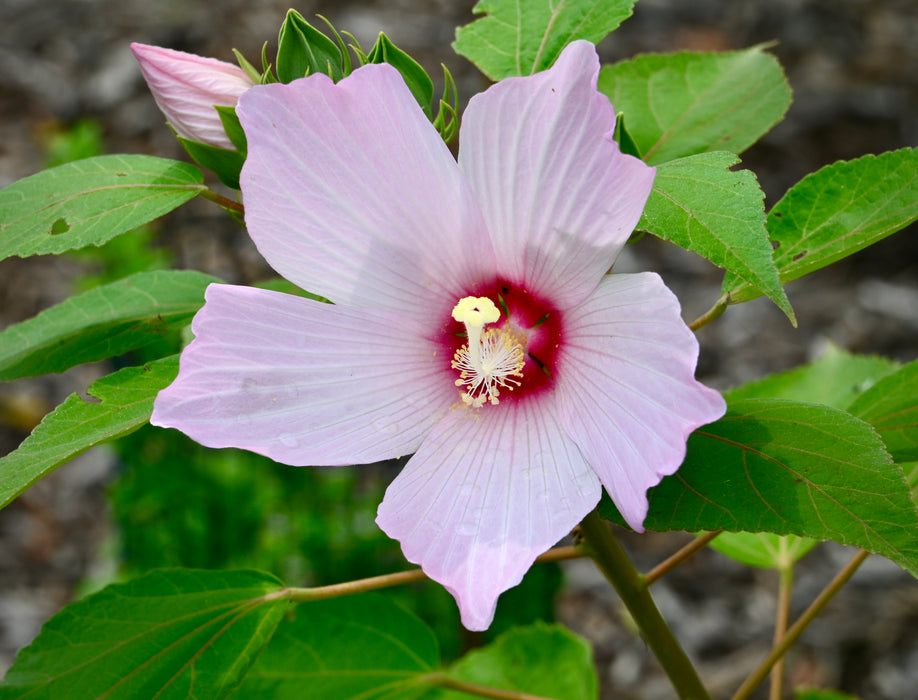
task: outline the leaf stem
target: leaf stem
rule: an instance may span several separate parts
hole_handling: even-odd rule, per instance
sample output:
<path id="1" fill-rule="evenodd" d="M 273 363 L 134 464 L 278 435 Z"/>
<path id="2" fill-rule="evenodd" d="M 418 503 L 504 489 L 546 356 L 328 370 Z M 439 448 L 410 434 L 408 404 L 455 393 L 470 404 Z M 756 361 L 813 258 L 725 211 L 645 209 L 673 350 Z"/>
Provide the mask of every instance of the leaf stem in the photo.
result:
<path id="1" fill-rule="evenodd" d="M 420 568 L 406 571 L 397 572 L 325 586 L 300 588 L 292 587 L 285 589 L 292 602 L 306 602 L 371 591 L 394 586 L 408 584 L 424 580 L 428 577 Z M 551 549 L 537 558 L 535 563 L 555 562 L 588 556 L 576 546 L 563 546 Z"/>
<path id="2" fill-rule="evenodd" d="M 688 325 L 691 331 L 696 331 L 705 325 L 718 318 L 724 313 L 728 305 L 728 295 L 722 295 L 709 310 L 697 318 Z"/>
<path id="3" fill-rule="evenodd" d="M 657 608 L 645 581 L 615 537 L 608 525 L 594 509 L 581 523 L 580 527 L 590 554 L 600 569 L 616 590 L 639 628 L 645 640 L 663 667 L 679 696 L 683 700 L 711 700 L 694 667 Z"/>
<path id="4" fill-rule="evenodd" d="M 244 214 L 244 208 L 242 204 L 238 202 L 223 196 L 209 189 L 205 189 L 201 191 L 201 196 L 213 202 L 226 209 Z"/>
<path id="5" fill-rule="evenodd" d="M 786 633 L 789 619 L 794 576 L 794 564 L 792 560 L 783 563 L 778 569 L 779 577 L 778 597 L 776 607 L 776 616 L 773 643 L 774 647 L 780 644 Z M 783 694 L 784 672 L 784 658 L 780 657 L 775 663 L 771 671 L 769 694 L 769 700 L 781 700 Z M 781 553 L 786 555 L 787 538 L 780 538 Z"/>
<path id="6" fill-rule="evenodd" d="M 770 672 L 771 667 L 778 661 L 797 640 L 805 629 L 850 579 L 869 554 L 866 550 L 860 550 L 832 580 L 794 624 L 790 628 L 780 641 L 734 694 L 731 700 L 746 700 Z"/>
<path id="7" fill-rule="evenodd" d="M 651 585 L 706 546 L 723 531 L 721 530 L 716 530 L 702 534 L 680 549 L 643 576 L 644 583 L 647 587 Z"/>
<path id="8" fill-rule="evenodd" d="M 449 676 L 441 672 L 434 672 L 423 676 L 418 680 L 444 688 L 463 692 L 481 697 L 497 700 L 550 700 L 552 699 L 518 691 L 496 688 L 463 681 Z"/>

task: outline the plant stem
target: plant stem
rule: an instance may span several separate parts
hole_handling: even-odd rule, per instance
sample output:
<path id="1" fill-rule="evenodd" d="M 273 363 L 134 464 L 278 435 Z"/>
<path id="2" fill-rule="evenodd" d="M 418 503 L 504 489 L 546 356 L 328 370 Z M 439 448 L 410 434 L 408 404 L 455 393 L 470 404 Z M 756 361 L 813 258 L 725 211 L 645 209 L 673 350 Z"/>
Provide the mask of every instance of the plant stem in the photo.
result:
<path id="1" fill-rule="evenodd" d="M 434 672 L 424 676 L 418 680 L 448 689 L 455 690 L 482 697 L 497 700 L 552 700 L 543 696 L 534 695 L 522 692 L 491 687 L 468 682 L 453 678 L 441 672 Z"/>
<path id="2" fill-rule="evenodd" d="M 581 530 L 590 554 L 600 569 L 616 590 L 639 628 L 645 640 L 660 662 L 682 700 L 710 700 L 710 695 L 704 687 L 694 667 L 658 610 L 645 581 L 638 572 L 608 526 L 594 509 L 581 523 Z"/>
<path id="3" fill-rule="evenodd" d="M 700 328 L 721 316 L 728 306 L 728 297 L 725 295 L 718 299 L 712 307 L 706 312 L 689 324 L 689 328 L 693 331 L 696 331 Z"/>
<path id="4" fill-rule="evenodd" d="M 786 562 L 778 569 L 779 577 L 779 585 L 773 645 L 777 646 L 785 636 L 789 619 L 794 576 L 794 563 Z M 781 700 L 783 692 L 784 670 L 784 658 L 782 657 L 777 660 L 772 668 L 769 693 L 769 700 Z M 783 537 L 780 541 L 782 552 L 786 552 L 787 542 Z"/>
<path id="5" fill-rule="evenodd" d="M 306 602 L 371 591 L 394 586 L 412 583 L 427 579 L 426 575 L 420 568 L 406 571 L 398 572 L 324 586 L 307 588 L 290 588 L 286 590 L 292 602 Z M 587 556 L 579 548 L 572 546 L 563 546 L 551 549 L 538 557 L 534 563 L 556 562 Z"/>
<path id="6" fill-rule="evenodd" d="M 205 189 L 201 191 L 201 196 L 216 203 L 222 207 L 239 213 L 244 215 L 244 208 L 242 204 L 221 195 L 209 189 Z"/>
<path id="7" fill-rule="evenodd" d="M 764 679 L 768 674 L 771 668 L 787 651 L 797 640 L 804 630 L 848 581 L 870 553 L 865 550 L 860 550 L 832 580 L 794 624 L 790 628 L 781 640 L 734 694 L 731 700 L 746 700 Z"/>
<path id="8" fill-rule="evenodd" d="M 721 530 L 714 530 L 716 531 L 707 532 L 699 536 L 686 545 L 655 567 L 649 572 L 643 576 L 644 583 L 647 587 L 651 585 L 706 546 L 723 531 Z"/>

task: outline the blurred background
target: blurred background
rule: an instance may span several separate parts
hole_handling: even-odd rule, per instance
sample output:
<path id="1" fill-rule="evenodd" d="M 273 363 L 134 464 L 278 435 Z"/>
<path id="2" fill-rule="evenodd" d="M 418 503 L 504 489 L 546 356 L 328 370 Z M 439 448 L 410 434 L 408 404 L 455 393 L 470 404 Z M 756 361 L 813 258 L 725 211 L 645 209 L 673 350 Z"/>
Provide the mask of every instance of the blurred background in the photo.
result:
<path id="1" fill-rule="evenodd" d="M 204 451 L 170 431 L 145 429 L 107 449 L 92 451 L 48 477 L 0 513 L 0 674 L 50 615 L 76 596 L 117 579 L 162 566 L 247 567 L 269 570 L 295 586 L 329 583 L 406 568 L 398 549 L 373 524 L 376 505 L 399 465 L 360 469 L 292 469 L 235 451 Z M 233 46 L 256 64 L 265 40 L 271 56 L 289 3 L 266 0 L 0 0 L 0 188 L 52 164 L 103 153 L 144 153 L 187 160 L 156 108 L 128 47 L 133 40 L 232 61 Z M 912 0 L 692 0 L 641 0 L 633 17 L 599 47 L 605 62 L 648 51 L 727 50 L 772 41 L 796 96 L 786 120 L 743 156 L 744 165 L 757 173 L 770 205 L 806 173 L 837 160 L 918 144 L 918 5 Z M 721 389 L 814 359 L 831 343 L 851 351 L 913 361 L 918 353 L 918 242 L 914 227 L 787 288 L 800 322 L 797 330 L 764 298 L 728 310 L 724 317 L 701 331 L 700 378 Z M 250 283 L 272 276 L 238 224 L 202 199 L 141 230 L 89 252 L 0 261 L 0 328 L 24 319 L 76 292 L 136 271 L 168 267 L 201 269 L 233 283 Z M 907 699 L 918 685 L 918 584 L 890 563 L 874 556 L 809 632 L 788 661 L 791 682 L 833 685 L 868 699 Z M 713 552 L 705 552 L 653 588 L 660 607 L 718 695 L 733 690 L 770 645 L 776 574 L 749 570 Z M 522 587 L 504 596 L 492 635 L 516 621 L 556 618 L 593 641 L 605 698 L 670 698 L 670 685 L 624 620 L 614 595 L 587 561 L 535 568 Z M 440 80 L 442 61 L 456 78 L 462 102 L 489 84 L 473 66 L 450 50 L 455 27 L 473 20 L 470 0 L 358 0 L 294 5 L 311 22 L 319 12 L 369 48 L 381 30 Z M 45 412 L 114 368 L 108 364 L 79 367 L 60 375 L 0 385 L 0 456 L 14 449 Z M 618 271 L 656 269 L 680 297 L 688 321 L 706 310 L 718 298 L 721 274 L 704 260 L 646 237 L 623 254 Z M 392 593 L 436 627 L 446 659 L 487 639 L 462 633 L 452 599 L 428 583 Z M 818 547 L 801 565 L 793 610 L 800 612 L 850 554 L 838 546 Z M 681 534 L 625 538 L 641 567 L 648 568 L 689 539 Z M 158 352 L 173 352 L 178 340 L 168 337 Z M 122 364 L 143 362 L 139 353 Z"/>

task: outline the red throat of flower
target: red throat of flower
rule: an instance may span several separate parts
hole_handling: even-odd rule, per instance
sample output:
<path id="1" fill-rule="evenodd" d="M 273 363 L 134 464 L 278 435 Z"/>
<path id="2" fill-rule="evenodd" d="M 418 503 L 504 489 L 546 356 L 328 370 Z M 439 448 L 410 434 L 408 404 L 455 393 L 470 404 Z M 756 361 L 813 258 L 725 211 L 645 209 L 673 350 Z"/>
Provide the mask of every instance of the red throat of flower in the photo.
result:
<path id="1" fill-rule="evenodd" d="M 490 287 L 479 290 L 480 295 L 463 297 L 454 307 L 448 336 L 452 353 L 451 367 L 458 374 L 455 383 L 465 404 L 475 408 L 523 399 L 550 389 L 554 383 L 555 361 L 561 341 L 561 314 L 549 304 L 520 287 L 500 281 Z"/>

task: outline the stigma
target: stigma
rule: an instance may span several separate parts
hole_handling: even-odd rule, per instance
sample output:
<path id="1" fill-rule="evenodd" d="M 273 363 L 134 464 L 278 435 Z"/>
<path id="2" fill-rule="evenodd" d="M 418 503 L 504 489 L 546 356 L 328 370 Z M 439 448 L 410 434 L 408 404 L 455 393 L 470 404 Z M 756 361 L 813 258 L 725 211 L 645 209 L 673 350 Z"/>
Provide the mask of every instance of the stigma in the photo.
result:
<path id="1" fill-rule="evenodd" d="M 466 326 L 468 342 L 456 351 L 450 366 L 459 371 L 459 378 L 455 382 L 456 386 L 466 388 L 461 393 L 462 401 L 471 407 L 480 408 L 486 403 L 497 405 L 502 388 L 510 391 L 519 386 L 525 359 L 523 348 L 525 340 L 522 334 L 509 327 L 484 329 L 484 325 L 496 322 L 500 317 L 500 311 L 488 297 L 469 297 L 460 300 L 452 311 L 452 317 Z"/>

